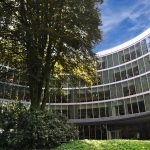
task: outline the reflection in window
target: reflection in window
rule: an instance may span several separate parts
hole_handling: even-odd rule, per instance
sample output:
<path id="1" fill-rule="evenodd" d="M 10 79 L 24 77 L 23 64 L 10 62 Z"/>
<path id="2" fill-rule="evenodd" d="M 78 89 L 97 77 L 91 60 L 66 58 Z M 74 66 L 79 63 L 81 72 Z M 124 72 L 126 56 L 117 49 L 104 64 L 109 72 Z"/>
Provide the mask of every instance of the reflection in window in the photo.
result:
<path id="1" fill-rule="evenodd" d="M 101 107 L 100 110 L 100 116 L 103 117 L 108 117 L 109 115 L 108 107 Z"/>
<path id="2" fill-rule="evenodd" d="M 133 113 L 138 113 L 138 104 L 136 103 L 132 103 L 132 107 Z"/>
<path id="3" fill-rule="evenodd" d="M 132 69 L 129 69 L 127 70 L 128 78 L 133 77 L 133 74 Z"/>
<path id="4" fill-rule="evenodd" d="M 138 43 L 135 45 L 135 49 L 134 50 L 134 46 L 130 47 L 130 54 L 128 51 L 128 54 L 122 55 L 122 62 L 124 63 L 134 59 L 141 56 L 142 55 L 141 52 L 141 48 L 140 43 Z M 147 48 L 145 42 L 145 41 L 144 39 L 142 43 L 141 46 L 142 44 L 142 49 L 143 53 L 146 53 L 147 52 Z M 126 52 L 129 50 L 125 50 Z"/>
<path id="5" fill-rule="evenodd" d="M 122 80 L 126 79 L 127 78 L 126 71 L 122 71 L 121 74 Z"/>
<path id="6" fill-rule="evenodd" d="M 141 112 L 145 112 L 145 108 L 144 101 L 137 102 L 139 103 L 139 111 Z"/>
<path id="7" fill-rule="evenodd" d="M 138 66 L 137 66 L 133 68 L 133 72 L 134 76 L 139 75 L 139 71 Z"/>
<path id="8" fill-rule="evenodd" d="M 131 60 L 130 58 L 130 54 L 126 54 L 125 57 L 124 62 L 127 62 Z"/>
<path id="9" fill-rule="evenodd" d="M 102 64 L 102 68 L 105 69 L 105 61 L 103 61 Z"/>
<path id="10" fill-rule="evenodd" d="M 110 99 L 110 91 L 108 90 L 109 91 L 104 91 L 105 96 L 105 100 L 108 99 Z"/>
<path id="11" fill-rule="evenodd" d="M 136 52 L 134 50 L 131 54 L 131 60 L 135 59 L 136 57 Z"/>
<path id="12" fill-rule="evenodd" d="M 99 108 L 93 108 L 93 111 L 94 115 L 93 113 L 94 117 L 95 118 L 99 118 Z"/>
<path id="13" fill-rule="evenodd" d="M 133 77 L 134 76 L 139 75 L 139 70 L 137 65 L 136 68 L 135 66 L 132 70 L 132 68 L 127 70 L 127 73 L 126 70 L 122 71 L 123 72 L 118 72 L 114 74 L 114 80 L 116 81 L 120 81 L 122 78 L 122 80 Z"/>
<path id="14" fill-rule="evenodd" d="M 123 105 L 119 105 L 115 107 L 116 111 L 116 115 L 118 116 L 119 115 L 125 115 L 124 106 Z"/>
<path id="15" fill-rule="evenodd" d="M 140 57 L 142 55 L 141 52 L 141 48 L 140 43 L 138 43 L 135 45 L 136 53 L 137 57 Z"/>
<path id="16" fill-rule="evenodd" d="M 134 113 L 145 112 L 145 106 L 144 101 L 139 101 L 141 102 L 136 103 L 138 102 L 132 103 L 127 105 L 128 109 L 128 113 L 130 114 Z M 138 107 L 139 107 L 139 108 L 138 109 Z"/>
<path id="17" fill-rule="evenodd" d="M 120 81 L 121 79 L 121 77 L 120 72 L 116 72 L 118 73 L 115 73 L 114 77 L 115 75 L 115 81 Z"/>
<path id="18" fill-rule="evenodd" d="M 141 41 L 141 45 L 143 54 L 147 53 L 148 51 L 146 41 L 145 39 Z"/>
<path id="19" fill-rule="evenodd" d="M 128 96 L 131 95 L 136 94 L 135 86 L 133 85 L 129 86 L 130 87 L 126 86 L 128 87 L 123 87 L 124 96 Z"/>
<path id="20" fill-rule="evenodd" d="M 108 90 L 106 91 L 101 92 L 97 93 L 99 94 L 99 100 L 110 99 L 110 91 Z"/>

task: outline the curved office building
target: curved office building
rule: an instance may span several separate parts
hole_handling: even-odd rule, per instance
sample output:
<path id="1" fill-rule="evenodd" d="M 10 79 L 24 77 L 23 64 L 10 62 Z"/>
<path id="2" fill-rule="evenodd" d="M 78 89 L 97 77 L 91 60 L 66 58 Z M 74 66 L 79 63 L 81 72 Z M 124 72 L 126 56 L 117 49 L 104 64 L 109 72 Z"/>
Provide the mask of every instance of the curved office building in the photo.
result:
<path id="1" fill-rule="evenodd" d="M 97 66 L 97 84 L 90 87 L 79 86 L 75 88 L 68 83 L 65 86 L 63 94 L 59 95 L 51 94 L 49 101 L 47 104 L 48 109 L 54 110 L 62 113 L 66 115 L 69 123 L 72 123 L 78 125 L 80 133 L 80 138 L 103 139 L 123 138 L 126 139 L 150 139 L 150 71 L 150 28 L 133 39 L 125 43 L 111 49 L 106 50 L 98 53 L 97 54 L 101 62 L 101 66 Z M 28 87 L 21 85 L 18 79 L 11 79 L 15 71 L 12 71 L 11 77 L 4 79 L 0 81 L 0 97 L 2 102 L 9 101 L 10 98 L 14 100 L 19 99 L 28 104 L 29 99 Z M 6 69 L 10 69 L 2 64 L 0 68 Z M 101 80 L 98 80 L 100 76 Z"/>

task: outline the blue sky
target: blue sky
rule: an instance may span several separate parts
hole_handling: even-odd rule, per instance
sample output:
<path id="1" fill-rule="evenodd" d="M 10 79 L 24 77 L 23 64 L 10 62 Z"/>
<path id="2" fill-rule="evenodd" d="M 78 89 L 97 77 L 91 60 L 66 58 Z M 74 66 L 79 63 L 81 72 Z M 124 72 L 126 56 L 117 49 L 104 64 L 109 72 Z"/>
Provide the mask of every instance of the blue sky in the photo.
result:
<path id="1" fill-rule="evenodd" d="M 104 3 L 100 6 L 102 22 L 104 24 L 99 28 L 102 30 L 103 34 L 103 41 L 98 44 L 94 47 L 94 52 L 102 51 L 103 50 L 114 47 L 127 41 L 138 35 L 150 27 L 150 0 L 104 0 Z"/>

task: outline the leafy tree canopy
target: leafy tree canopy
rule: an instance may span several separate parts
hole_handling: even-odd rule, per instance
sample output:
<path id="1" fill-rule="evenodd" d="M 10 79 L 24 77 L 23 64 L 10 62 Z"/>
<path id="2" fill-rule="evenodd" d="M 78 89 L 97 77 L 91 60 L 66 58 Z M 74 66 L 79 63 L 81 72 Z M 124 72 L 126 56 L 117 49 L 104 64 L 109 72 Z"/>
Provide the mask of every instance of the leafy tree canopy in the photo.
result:
<path id="1" fill-rule="evenodd" d="M 102 0 L 0 0 L 0 47 L 1 51 L 0 57 L 2 58 L 1 61 L 8 61 L 13 67 L 17 67 L 26 71 L 28 84 L 29 86 L 31 102 L 31 107 L 36 109 L 41 107 L 44 108 L 49 92 L 49 81 L 50 76 L 57 72 L 61 67 L 61 71 L 68 74 L 72 74 L 75 76 L 82 77 L 83 80 L 87 80 L 91 81 L 94 79 L 90 77 L 92 77 L 95 71 L 94 71 L 96 59 L 95 55 L 92 51 L 92 47 L 101 40 L 101 33 L 99 29 L 101 22 L 99 15 L 99 11 L 98 7 L 102 2 Z M 41 98 L 42 92 L 42 88 L 44 88 L 44 99 Z M 43 104 L 40 106 L 41 102 Z M 59 65 L 60 67 L 56 67 Z"/>

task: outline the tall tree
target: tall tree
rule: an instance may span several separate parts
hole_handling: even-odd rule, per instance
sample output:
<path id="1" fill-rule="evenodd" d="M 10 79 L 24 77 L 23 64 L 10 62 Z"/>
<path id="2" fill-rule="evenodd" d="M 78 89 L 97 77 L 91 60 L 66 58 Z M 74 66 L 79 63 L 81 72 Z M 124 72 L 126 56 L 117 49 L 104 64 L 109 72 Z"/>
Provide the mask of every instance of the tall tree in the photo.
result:
<path id="1" fill-rule="evenodd" d="M 44 108 L 49 92 L 49 77 L 53 74 L 55 69 L 56 63 L 60 64 L 63 68 L 63 71 L 67 73 L 73 73 L 78 70 L 84 70 L 83 74 L 90 73 L 92 74 L 91 68 L 95 68 L 95 62 L 96 58 L 94 53 L 92 52 L 92 48 L 95 44 L 101 40 L 101 33 L 99 29 L 101 23 L 98 6 L 102 3 L 102 0 L 0 0 L 0 37 L 1 41 L 0 43 L 0 47 L 4 52 L 4 56 L 12 54 L 10 58 L 12 63 L 16 62 L 16 57 L 20 56 L 20 63 L 24 64 L 24 68 L 27 69 L 28 80 L 29 90 L 30 90 L 31 106 L 32 109 Z M 42 88 L 44 88 L 44 96 L 42 100 L 42 92 Z"/>

